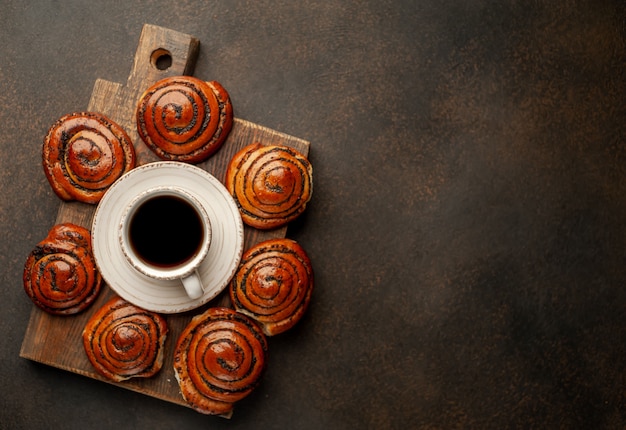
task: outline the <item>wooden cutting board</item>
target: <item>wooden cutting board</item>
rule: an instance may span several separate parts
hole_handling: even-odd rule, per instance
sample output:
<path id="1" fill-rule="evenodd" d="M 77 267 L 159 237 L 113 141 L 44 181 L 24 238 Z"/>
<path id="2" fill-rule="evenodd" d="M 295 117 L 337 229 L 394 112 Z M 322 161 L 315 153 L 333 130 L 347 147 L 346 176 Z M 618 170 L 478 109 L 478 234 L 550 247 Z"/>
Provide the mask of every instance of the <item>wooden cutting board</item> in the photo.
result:
<path id="1" fill-rule="evenodd" d="M 82 330 L 90 316 L 115 294 L 106 286 L 95 303 L 83 313 L 75 316 L 53 316 L 33 307 L 21 349 L 21 357 L 42 363 L 174 403 L 187 406 L 180 393 L 173 369 L 173 350 L 178 336 L 192 317 L 212 306 L 230 306 L 230 302 L 226 291 L 205 306 L 183 314 L 165 315 L 170 331 L 165 347 L 166 351 L 163 369 L 153 378 L 131 380 L 119 383 L 112 382 L 97 374 L 87 359 L 82 343 Z M 165 28 L 145 24 L 142 31 L 131 72 L 125 85 L 100 79 L 96 80 L 87 110 L 103 113 L 125 129 L 134 143 L 139 165 L 160 160 L 143 143 L 137 133 L 135 121 L 135 107 L 144 90 L 157 81 L 165 77 L 192 74 L 199 49 L 200 41 L 191 36 Z M 198 165 L 223 182 L 228 162 L 237 151 L 247 145 L 256 142 L 287 145 L 295 148 L 305 155 L 309 153 L 309 142 L 237 118 L 237 101 L 233 100 L 235 118 L 232 131 L 220 150 L 206 161 Z M 70 222 L 90 228 L 96 206 L 77 202 L 61 202 L 55 223 Z M 258 230 L 245 226 L 244 250 L 266 239 L 285 237 L 287 227 L 269 231 Z M 59 116 L 70 112 L 59 112 Z"/>

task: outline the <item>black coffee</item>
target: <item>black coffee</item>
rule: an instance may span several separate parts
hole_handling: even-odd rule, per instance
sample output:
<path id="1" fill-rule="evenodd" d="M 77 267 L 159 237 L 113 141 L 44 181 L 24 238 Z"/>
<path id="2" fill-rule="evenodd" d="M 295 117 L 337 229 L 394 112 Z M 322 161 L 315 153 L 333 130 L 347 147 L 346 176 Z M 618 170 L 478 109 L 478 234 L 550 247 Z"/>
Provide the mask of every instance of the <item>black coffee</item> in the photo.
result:
<path id="1" fill-rule="evenodd" d="M 131 219 L 129 225 L 129 233 L 130 245 L 139 258 L 149 265 L 161 267 L 173 267 L 183 264 L 193 257 L 200 249 L 204 235 L 203 225 L 200 217 L 195 208 L 187 201 L 179 197 L 168 195 L 160 195 L 147 200 L 138 207 Z"/>

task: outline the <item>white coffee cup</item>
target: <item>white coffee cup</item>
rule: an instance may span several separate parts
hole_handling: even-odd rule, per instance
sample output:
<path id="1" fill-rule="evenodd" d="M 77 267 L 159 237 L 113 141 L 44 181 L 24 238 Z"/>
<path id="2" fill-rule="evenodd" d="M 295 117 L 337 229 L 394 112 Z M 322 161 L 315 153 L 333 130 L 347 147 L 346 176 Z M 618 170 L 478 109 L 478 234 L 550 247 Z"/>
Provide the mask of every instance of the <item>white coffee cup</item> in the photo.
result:
<path id="1" fill-rule="evenodd" d="M 124 210 L 119 226 L 118 234 L 120 246 L 127 261 L 138 272 L 152 279 L 164 281 L 180 279 L 189 297 L 195 299 L 202 297 L 204 291 L 198 268 L 207 256 L 211 242 L 211 225 L 209 217 L 202 205 L 194 196 L 182 188 L 170 186 L 158 186 L 144 191 L 135 197 Z"/>

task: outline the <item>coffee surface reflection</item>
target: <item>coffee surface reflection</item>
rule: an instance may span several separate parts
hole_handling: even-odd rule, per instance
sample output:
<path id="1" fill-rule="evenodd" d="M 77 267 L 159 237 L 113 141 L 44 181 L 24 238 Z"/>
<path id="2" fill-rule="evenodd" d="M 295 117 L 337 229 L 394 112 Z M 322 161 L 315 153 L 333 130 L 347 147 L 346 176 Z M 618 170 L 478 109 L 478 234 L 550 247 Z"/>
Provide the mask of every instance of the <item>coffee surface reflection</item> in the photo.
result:
<path id="1" fill-rule="evenodd" d="M 144 263 L 155 267 L 170 268 L 185 264 L 200 251 L 204 237 L 203 222 L 196 209 L 186 200 L 177 196 L 164 194 L 151 197 L 139 205 L 131 217 L 128 231 L 130 244 L 134 252 Z"/>

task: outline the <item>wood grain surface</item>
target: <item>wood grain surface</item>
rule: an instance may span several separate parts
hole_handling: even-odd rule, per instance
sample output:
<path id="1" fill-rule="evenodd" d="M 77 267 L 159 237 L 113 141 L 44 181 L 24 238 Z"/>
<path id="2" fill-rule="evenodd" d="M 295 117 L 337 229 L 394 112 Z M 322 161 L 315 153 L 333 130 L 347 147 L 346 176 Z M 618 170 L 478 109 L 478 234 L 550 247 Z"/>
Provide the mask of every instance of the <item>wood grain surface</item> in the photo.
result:
<path id="1" fill-rule="evenodd" d="M 170 331 L 165 345 L 166 351 L 163 368 L 157 376 L 150 379 L 133 380 L 117 383 L 107 380 L 96 373 L 87 359 L 82 345 L 81 334 L 86 322 L 93 313 L 115 294 L 106 286 L 96 302 L 80 315 L 68 317 L 53 316 L 33 307 L 19 356 L 29 359 L 181 405 L 187 406 L 180 394 L 173 370 L 173 349 L 179 334 L 192 317 L 209 307 L 219 305 L 230 306 L 228 295 L 224 292 L 211 302 L 198 309 L 183 314 L 165 315 Z M 192 74 L 200 42 L 192 36 L 153 25 L 145 25 L 141 35 L 130 75 L 125 85 L 100 79 L 96 81 L 87 110 L 101 112 L 122 126 L 129 134 L 135 146 L 139 165 L 157 161 L 158 157 L 146 147 L 138 136 L 135 123 L 135 107 L 144 90 L 163 77 Z M 223 182 L 228 162 L 237 151 L 247 145 L 257 141 L 266 144 L 280 144 L 293 147 L 308 156 L 309 142 L 238 118 L 235 105 L 235 119 L 230 135 L 220 150 L 207 160 L 198 165 Z M 90 228 L 96 206 L 77 202 L 61 202 L 55 223 L 70 222 Z M 285 236 L 287 226 L 266 232 L 245 226 L 244 250 L 263 240 Z M 171 55 L 171 65 L 163 70 L 157 66 L 157 59 L 164 55 Z"/>

